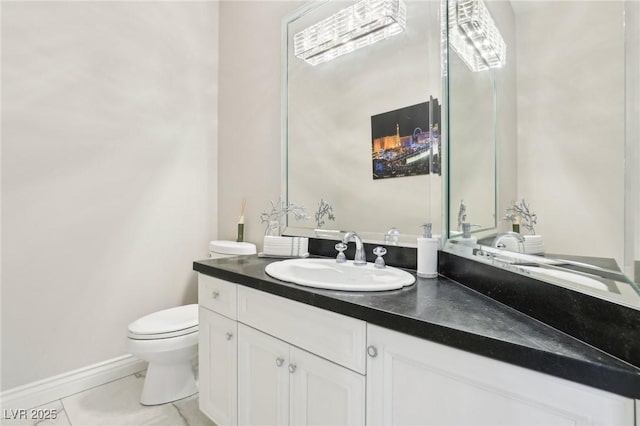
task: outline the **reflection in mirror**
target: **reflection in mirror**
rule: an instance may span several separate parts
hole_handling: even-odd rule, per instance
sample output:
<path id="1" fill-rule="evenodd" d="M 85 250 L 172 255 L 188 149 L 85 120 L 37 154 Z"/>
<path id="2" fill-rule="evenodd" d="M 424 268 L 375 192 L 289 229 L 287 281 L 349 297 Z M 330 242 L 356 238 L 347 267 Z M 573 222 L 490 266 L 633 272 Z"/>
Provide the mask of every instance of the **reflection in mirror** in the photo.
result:
<path id="1" fill-rule="evenodd" d="M 498 69 L 473 72 L 453 52 L 449 51 L 450 152 L 450 229 L 456 230 L 455 214 L 462 198 L 467 205 L 468 222 L 497 227 L 492 236 L 478 235 L 480 246 L 459 244 L 463 238 L 452 232 L 449 247 L 454 253 L 470 255 L 479 261 L 490 263 L 640 309 L 640 290 L 632 283 L 639 256 L 638 227 L 640 223 L 637 195 L 639 189 L 638 146 L 638 17 L 636 2 L 580 1 L 514 1 L 485 1 L 486 5 L 507 46 L 506 63 Z M 497 157 L 497 180 L 488 179 L 484 164 L 469 162 L 468 150 L 480 150 L 485 159 Z M 513 213 L 515 208 L 525 205 L 535 216 L 535 237 L 523 225 L 524 216 Z M 516 235 L 506 235 L 495 241 L 497 233 L 517 230 L 526 237 L 521 241 Z M 489 141 L 495 135 L 495 152 L 491 141 L 478 147 L 479 139 Z M 496 202 L 495 219 L 486 214 Z M 537 257 L 515 253 L 541 253 Z M 484 193 L 480 200 L 472 199 L 477 193 Z"/>
<path id="2" fill-rule="evenodd" d="M 434 230 L 442 229 L 442 178 L 439 165 L 440 151 L 440 134 L 441 62 L 440 3 L 432 1 L 405 1 L 406 13 L 405 30 L 388 38 L 315 65 L 295 57 L 294 36 L 352 6 L 355 2 L 332 1 L 312 4 L 288 19 L 283 29 L 286 45 L 283 72 L 286 83 L 283 104 L 285 164 L 284 199 L 305 207 L 312 219 L 303 224 L 291 221 L 285 232 L 289 235 L 302 235 L 336 239 L 342 231 L 355 230 L 368 241 L 375 242 L 385 242 L 414 247 L 423 223 L 434 222 Z M 332 206 L 333 220 L 313 221 L 323 202 Z"/>
<path id="3" fill-rule="evenodd" d="M 495 153 L 495 118 L 494 71 L 474 72 L 467 67 L 457 54 L 449 54 L 449 67 L 453 70 L 449 75 L 449 117 L 451 125 L 449 131 L 450 148 L 449 152 L 450 164 L 454 165 L 450 170 L 450 228 L 453 236 L 462 233 L 462 223 L 466 222 L 477 226 L 474 230 L 496 230 L 496 211 L 495 176 L 496 172 Z M 464 121 L 466 125 L 455 125 L 460 121 Z"/>

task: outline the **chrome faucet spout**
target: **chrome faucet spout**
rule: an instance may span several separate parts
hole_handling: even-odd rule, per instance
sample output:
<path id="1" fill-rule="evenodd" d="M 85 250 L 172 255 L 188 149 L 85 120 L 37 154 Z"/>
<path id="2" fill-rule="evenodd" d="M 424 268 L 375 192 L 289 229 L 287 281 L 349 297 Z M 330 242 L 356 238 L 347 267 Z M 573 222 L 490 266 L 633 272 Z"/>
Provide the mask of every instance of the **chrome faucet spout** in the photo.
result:
<path id="1" fill-rule="evenodd" d="M 342 242 L 346 244 L 353 240 L 356 245 L 356 250 L 353 263 L 356 265 L 364 265 L 367 263 L 366 258 L 366 254 L 364 249 L 364 245 L 359 235 L 356 232 L 350 231 L 344 235 Z"/>
<path id="2" fill-rule="evenodd" d="M 511 237 L 515 238 L 518 242 L 518 252 L 524 253 L 524 249 L 525 239 L 522 235 L 516 232 L 510 231 L 509 232 L 499 233 L 495 238 L 492 243 L 492 247 L 503 249 L 507 247 L 502 240 L 506 237 Z"/>

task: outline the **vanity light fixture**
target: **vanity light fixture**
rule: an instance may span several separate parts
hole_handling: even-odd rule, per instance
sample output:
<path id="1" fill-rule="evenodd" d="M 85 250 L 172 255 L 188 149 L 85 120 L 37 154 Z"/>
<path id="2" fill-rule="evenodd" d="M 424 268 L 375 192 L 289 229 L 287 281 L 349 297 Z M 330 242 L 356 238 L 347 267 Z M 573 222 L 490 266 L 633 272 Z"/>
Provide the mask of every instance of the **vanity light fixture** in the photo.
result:
<path id="1" fill-rule="evenodd" d="M 398 34 L 406 28 L 406 5 L 403 0 L 362 0 L 305 29 L 294 36 L 294 55 L 314 66 Z"/>
<path id="2" fill-rule="evenodd" d="M 449 0 L 449 37 L 451 46 L 471 71 L 477 72 L 492 68 L 502 67 L 506 61 L 506 45 L 486 6 L 482 0 Z"/>

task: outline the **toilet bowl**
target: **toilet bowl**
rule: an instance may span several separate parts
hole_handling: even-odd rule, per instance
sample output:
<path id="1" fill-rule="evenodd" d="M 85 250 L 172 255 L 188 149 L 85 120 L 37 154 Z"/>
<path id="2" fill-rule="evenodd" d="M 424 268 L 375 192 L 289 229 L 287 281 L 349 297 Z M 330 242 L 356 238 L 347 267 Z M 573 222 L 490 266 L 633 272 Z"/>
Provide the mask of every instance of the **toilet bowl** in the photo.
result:
<path id="1" fill-rule="evenodd" d="M 130 353 L 139 358 L 148 362 L 148 366 L 140 402 L 144 405 L 158 405 L 187 397 L 196 393 L 197 389 L 194 367 L 194 363 L 198 355 L 198 304 L 192 304 L 160 311 L 143 317 L 129 324 L 128 331 L 128 349 Z"/>

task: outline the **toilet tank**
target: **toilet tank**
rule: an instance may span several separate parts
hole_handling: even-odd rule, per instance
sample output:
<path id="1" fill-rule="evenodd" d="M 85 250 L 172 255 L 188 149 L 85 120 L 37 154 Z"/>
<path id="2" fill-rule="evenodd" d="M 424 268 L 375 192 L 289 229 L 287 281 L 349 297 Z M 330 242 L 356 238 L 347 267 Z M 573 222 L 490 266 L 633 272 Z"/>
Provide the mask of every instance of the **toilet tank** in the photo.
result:
<path id="1" fill-rule="evenodd" d="M 237 256 L 252 255 L 257 253 L 256 247 L 254 244 L 246 242 L 241 242 L 222 240 L 216 240 L 209 243 L 209 258 L 216 259 Z"/>

